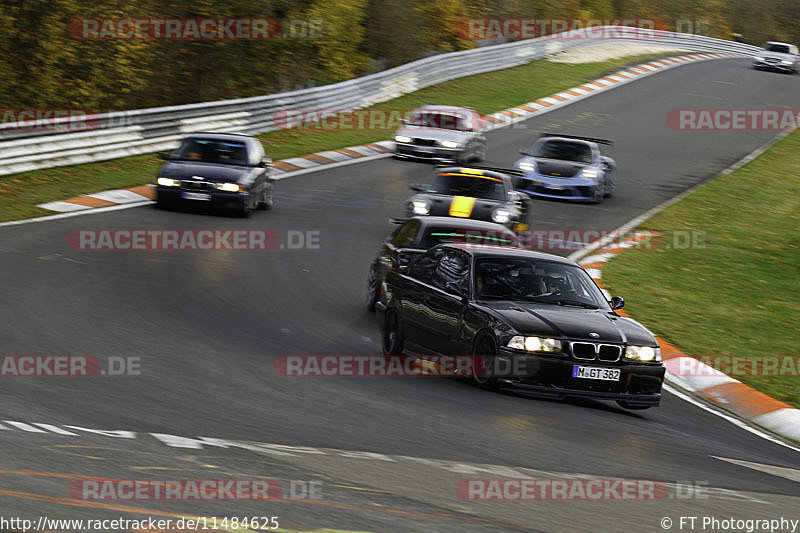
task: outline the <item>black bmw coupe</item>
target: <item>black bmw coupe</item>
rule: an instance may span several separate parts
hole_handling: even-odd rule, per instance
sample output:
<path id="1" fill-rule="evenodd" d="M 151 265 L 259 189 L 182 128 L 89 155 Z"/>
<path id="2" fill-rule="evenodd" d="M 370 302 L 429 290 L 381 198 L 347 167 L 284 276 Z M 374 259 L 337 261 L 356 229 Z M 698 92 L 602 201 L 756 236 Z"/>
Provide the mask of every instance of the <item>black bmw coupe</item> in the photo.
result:
<path id="1" fill-rule="evenodd" d="M 469 376 L 476 386 L 487 389 L 505 388 L 550 398 L 583 397 L 616 401 L 626 409 L 645 409 L 659 404 L 665 371 L 656 337 L 642 325 L 615 312 L 625 304 L 619 296 L 608 301 L 586 271 L 572 261 L 558 256 L 525 250 L 496 247 L 442 244 L 422 254 L 405 269 L 392 268 L 386 273 L 376 307 L 379 316 L 384 353 L 389 357 L 403 354 L 407 348 L 418 354 L 470 356 L 477 362 Z"/>

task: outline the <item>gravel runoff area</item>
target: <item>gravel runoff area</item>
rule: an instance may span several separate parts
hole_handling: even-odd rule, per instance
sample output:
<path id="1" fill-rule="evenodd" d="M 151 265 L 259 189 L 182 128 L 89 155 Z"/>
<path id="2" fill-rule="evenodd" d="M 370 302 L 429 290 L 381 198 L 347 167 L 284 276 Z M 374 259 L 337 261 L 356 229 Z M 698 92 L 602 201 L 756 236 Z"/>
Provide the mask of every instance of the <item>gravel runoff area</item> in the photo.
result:
<path id="1" fill-rule="evenodd" d="M 664 52 L 662 53 L 682 52 L 682 50 L 666 46 L 643 44 L 633 44 L 608 43 L 591 46 L 587 46 L 569 50 L 551 55 L 547 59 L 552 62 L 574 64 L 589 63 L 606 61 L 632 55 L 655 53 Z"/>

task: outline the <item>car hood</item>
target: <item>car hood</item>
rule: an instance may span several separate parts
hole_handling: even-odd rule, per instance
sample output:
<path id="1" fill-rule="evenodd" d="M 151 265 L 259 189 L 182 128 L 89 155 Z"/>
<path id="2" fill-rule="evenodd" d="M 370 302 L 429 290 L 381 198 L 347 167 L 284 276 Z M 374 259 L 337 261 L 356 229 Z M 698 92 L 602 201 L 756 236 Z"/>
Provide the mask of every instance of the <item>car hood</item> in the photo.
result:
<path id="1" fill-rule="evenodd" d="M 575 340 L 583 340 L 593 342 L 601 342 L 653 345 L 657 342 L 651 332 L 635 321 L 618 316 L 608 311 L 578 308 L 574 307 L 503 301 L 481 303 L 492 313 L 510 325 L 520 334 L 559 337 Z M 590 333 L 596 333 L 599 337 L 592 337 Z"/>
<path id="2" fill-rule="evenodd" d="M 419 138 L 440 141 L 447 140 L 457 142 L 463 142 L 469 138 L 473 133 L 454 130 L 416 127 L 406 127 L 398 129 L 395 135 L 401 135 L 413 138 Z"/>
<path id="3" fill-rule="evenodd" d="M 169 161 L 164 164 L 158 174 L 159 177 L 167 177 L 177 179 L 191 179 L 194 177 L 199 177 L 201 181 L 216 182 L 237 182 L 249 175 L 252 171 L 252 167 L 229 165 L 224 165 L 209 163 L 182 161 Z"/>
<path id="4" fill-rule="evenodd" d="M 566 178 L 573 177 L 585 167 L 589 164 L 541 158 L 533 158 L 536 162 L 537 170 L 539 174 L 546 176 L 553 176 Z"/>

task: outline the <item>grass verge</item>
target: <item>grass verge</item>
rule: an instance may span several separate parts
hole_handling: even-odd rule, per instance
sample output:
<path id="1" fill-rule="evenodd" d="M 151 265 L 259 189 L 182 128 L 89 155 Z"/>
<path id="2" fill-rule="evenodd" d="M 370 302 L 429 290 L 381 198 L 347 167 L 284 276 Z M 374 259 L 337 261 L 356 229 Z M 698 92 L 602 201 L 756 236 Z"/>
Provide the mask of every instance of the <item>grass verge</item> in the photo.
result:
<path id="1" fill-rule="evenodd" d="M 485 114 L 513 107 L 581 84 L 625 67 L 658 57 L 664 57 L 663 53 L 630 56 L 604 62 L 573 65 L 540 60 L 518 67 L 457 79 L 424 89 L 374 106 L 378 109 L 411 109 L 429 102 L 433 102 L 472 107 Z M 45 215 L 53 213 L 37 207 L 37 204 L 105 190 L 140 185 L 151 180 L 161 163 L 152 153 L 104 162 L 32 171 L 0 178 L 0 222 Z M 275 160 L 388 139 L 392 132 L 375 130 L 302 130 L 296 129 L 270 132 L 259 136 L 270 155 Z"/>
<path id="2" fill-rule="evenodd" d="M 736 171 L 712 181 L 645 223 L 646 229 L 663 231 L 667 235 L 694 230 L 705 237 L 705 247 L 679 250 L 627 251 L 616 256 L 603 268 L 603 282 L 613 293 L 625 295 L 630 302 L 625 310 L 685 353 L 697 356 L 794 356 L 794 366 L 784 367 L 783 375 L 741 375 L 761 373 L 760 366 L 747 365 L 743 372 L 735 370 L 733 377 L 771 396 L 800 408 L 800 376 L 792 373 L 800 359 L 796 336 L 800 314 L 800 181 L 797 176 L 800 165 L 800 132 L 795 132 L 777 143 L 757 159 Z"/>

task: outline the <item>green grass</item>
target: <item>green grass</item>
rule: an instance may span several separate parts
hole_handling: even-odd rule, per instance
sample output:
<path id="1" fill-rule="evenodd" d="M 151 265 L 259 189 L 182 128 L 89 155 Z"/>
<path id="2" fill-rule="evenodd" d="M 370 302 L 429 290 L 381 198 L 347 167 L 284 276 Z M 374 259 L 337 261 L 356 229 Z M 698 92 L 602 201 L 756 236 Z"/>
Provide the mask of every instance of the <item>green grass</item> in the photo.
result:
<path id="1" fill-rule="evenodd" d="M 378 109 L 411 109 L 430 102 L 472 107 L 485 114 L 516 106 L 589 81 L 621 68 L 663 55 L 650 54 L 621 58 L 605 62 L 571 65 L 538 60 L 522 66 L 450 81 L 374 106 Z M 140 185 L 151 181 L 162 161 L 150 154 L 97 163 L 32 171 L 0 178 L 0 222 L 51 214 L 52 212 L 36 207 L 37 204 L 110 189 Z M 270 132 L 260 136 L 269 155 L 275 160 L 388 139 L 392 132 L 375 130 L 307 130 L 294 129 Z"/>
<path id="2" fill-rule="evenodd" d="M 795 132 L 772 147 L 760 157 L 737 171 L 710 182 L 647 222 L 645 228 L 667 232 L 693 230 L 706 233 L 707 247 L 697 249 L 624 252 L 609 262 L 603 270 L 603 281 L 613 293 L 625 295 L 630 304 L 625 307 L 632 315 L 685 353 L 697 356 L 736 355 L 799 356 L 797 336 L 800 310 L 800 133 Z M 796 407 L 800 407 L 800 377 L 735 375 L 736 379 Z"/>

